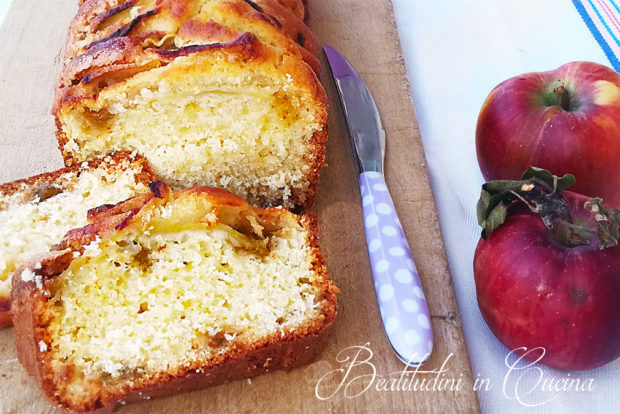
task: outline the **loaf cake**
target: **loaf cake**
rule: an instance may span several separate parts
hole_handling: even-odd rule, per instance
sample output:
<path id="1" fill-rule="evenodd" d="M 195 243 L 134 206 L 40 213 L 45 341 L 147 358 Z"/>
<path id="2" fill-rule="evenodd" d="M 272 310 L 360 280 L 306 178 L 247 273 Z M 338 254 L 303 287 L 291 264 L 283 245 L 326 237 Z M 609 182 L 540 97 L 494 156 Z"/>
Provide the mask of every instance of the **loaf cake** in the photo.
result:
<path id="1" fill-rule="evenodd" d="M 144 158 L 126 153 L 118 153 L 113 155 L 76 166 L 0 185 L 0 327 L 10 325 L 10 302 L 11 276 L 13 272 L 34 254 L 48 251 L 52 244 L 57 243 L 69 229 L 87 225 L 87 210 L 105 203 L 115 203 L 141 193 L 148 192 L 148 182 L 156 179 Z"/>
<path id="2" fill-rule="evenodd" d="M 153 182 L 152 192 L 113 206 L 99 209 L 91 214 L 91 225 L 71 231 L 48 253 L 35 258 L 14 274 L 12 294 L 14 326 L 19 360 L 36 380 L 49 400 L 64 411 L 79 412 L 108 408 L 134 401 L 203 387 L 279 369 L 290 369 L 310 361 L 321 349 L 336 313 L 336 289 L 330 280 L 317 244 L 314 216 L 299 217 L 283 208 L 261 209 L 252 206 L 225 190 L 205 187 L 171 191 L 161 182 Z"/>
<path id="3" fill-rule="evenodd" d="M 113 150 L 137 151 L 148 159 L 157 175 L 173 189 L 207 185 L 227 189 L 256 205 L 309 208 L 315 196 L 320 168 L 324 163 L 327 134 L 327 98 L 319 81 L 318 40 L 302 20 L 306 10 L 299 0 L 85 0 L 70 27 L 63 71 L 57 87 L 54 108 L 59 146 L 66 164 L 73 165 Z"/>

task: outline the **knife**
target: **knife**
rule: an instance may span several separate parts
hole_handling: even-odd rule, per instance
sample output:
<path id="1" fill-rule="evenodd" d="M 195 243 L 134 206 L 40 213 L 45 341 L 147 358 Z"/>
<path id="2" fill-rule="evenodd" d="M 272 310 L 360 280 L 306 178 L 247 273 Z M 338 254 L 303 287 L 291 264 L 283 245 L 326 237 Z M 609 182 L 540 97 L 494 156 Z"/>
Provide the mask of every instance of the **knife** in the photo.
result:
<path id="1" fill-rule="evenodd" d="M 350 63 L 332 47 L 326 46 L 324 48 L 341 102 L 358 170 L 367 245 L 375 289 L 385 333 L 395 353 L 402 362 L 411 366 L 418 366 L 429 360 L 433 347 L 433 334 L 427 305 L 417 270 L 383 175 L 383 167 L 385 152 L 385 135 L 377 107 L 366 85 Z"/>

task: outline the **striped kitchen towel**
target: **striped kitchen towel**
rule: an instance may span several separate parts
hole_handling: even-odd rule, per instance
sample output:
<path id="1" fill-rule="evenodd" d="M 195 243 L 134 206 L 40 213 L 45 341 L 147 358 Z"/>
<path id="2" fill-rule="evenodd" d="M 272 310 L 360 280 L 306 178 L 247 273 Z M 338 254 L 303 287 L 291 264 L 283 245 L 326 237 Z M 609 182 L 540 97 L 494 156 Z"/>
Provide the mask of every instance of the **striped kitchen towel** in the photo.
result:
<path id="1" fill-rule="evenodd" d="M 620 8 L 616 0 L 572 0 L 575 6 L 590 31 L 605 53 L 611 64 L 616 71 L 620 72 Z"/>

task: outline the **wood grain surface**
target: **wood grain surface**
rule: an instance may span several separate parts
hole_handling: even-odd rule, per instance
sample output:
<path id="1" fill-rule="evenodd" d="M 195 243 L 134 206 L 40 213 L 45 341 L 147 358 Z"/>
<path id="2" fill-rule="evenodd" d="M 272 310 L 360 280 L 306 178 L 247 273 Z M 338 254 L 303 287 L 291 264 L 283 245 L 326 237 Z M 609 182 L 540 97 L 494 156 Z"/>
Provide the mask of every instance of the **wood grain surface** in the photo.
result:
<path id="1" fill-rule="evenodd" d="M 479 411 L 466 349 L 427 173 L 424 156 L 393 16 L 390 0 L 309 0 L 312 27 L 323 43 L 331 45 L 347 56 L 366 81 L 379 106 L 387 136 L 386 177 L 417 265 L 428 300 L 436 339 L 432 359 L 417 373 L 402 376 L 416 381 L 396 383 L 404 367 L 393 354 L 383 332 L 369 267 L 362 224 L 361 204 L 355 168 L 338 99 L 324 60 L 323 80 L 331 102 L 327 166 L 322 172 L 318 199 L 314 208 L 320 220 L 320 240 L 330 273 L 340 289 L 339 312 L 327 347 L 315 362 L 308 366 L 291 372 L 275 372 L 247 381 L 240 381 L 196 392 L 125 406 L 119 413 L 205 413 L 209 412 L 286 413 L 474 413 Z M 0 30 L 0 179 L 3 182 L 62 167 L 61 158 L 56 146 L 51 108 L 54 84 L 59 72 L 68 23 L 77 10 L 77 0 L 15 0 Z M 57 412 L 43 398 L 17 361 L 11 329 L 0 330 L 0 413 L 44 413 Z M 367 362 L 347 367 L 359 350 L 358 361 L 369 359 L 369 352 L 355 347 L 366 345 L 373 355 Z M 391 383 L 379 382 L 391 378 Z"/>

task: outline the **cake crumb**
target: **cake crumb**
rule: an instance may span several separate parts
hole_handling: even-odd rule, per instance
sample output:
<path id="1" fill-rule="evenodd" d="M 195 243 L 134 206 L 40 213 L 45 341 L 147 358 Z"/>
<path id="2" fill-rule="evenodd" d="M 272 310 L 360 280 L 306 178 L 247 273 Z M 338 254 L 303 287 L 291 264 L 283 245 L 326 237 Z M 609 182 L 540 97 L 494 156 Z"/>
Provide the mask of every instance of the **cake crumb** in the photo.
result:
<path id="1" fill-rule="evenodd" d="M 35 274 L 32 270 L 27 268 L 28 269 L 23 270 L 21 274 L 21 279 L 25 282 L 30 282 L 34 280 L 35 278 Z"/>
<path id="2" fill-rule="evenodd" d="M 249 385 L 252 385 L 252 381 L 250 377 L 249 379 L 248 377 L 247 382 Z"/>
<path id="3" fill-rule="evenodd" d="M 70 153 L 78 153 L 80 149 L 75 140 L 73 139 L 71 139 L 65 144 L 63 149 L 65 149 Z"/>
<path id="4" fill-rule="evenodd" d="M 42 276 L 38 275 L 35 275 L 34 280 L 36 287 L 40 290 L 42 290 L 43 286 L 43 280 Z"/>
<path id="5" fill-rule="evenodd" d="M 42 340 L 40 340 L 38 346 L 39 344 L 39 351 L 42 352 L 42 353 L 47 351 L 48 349 L 48 347 L 46 343 Z"/>

